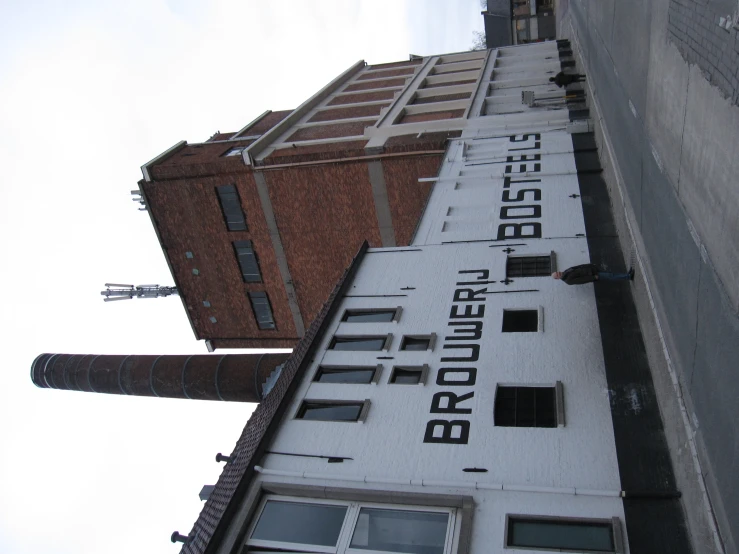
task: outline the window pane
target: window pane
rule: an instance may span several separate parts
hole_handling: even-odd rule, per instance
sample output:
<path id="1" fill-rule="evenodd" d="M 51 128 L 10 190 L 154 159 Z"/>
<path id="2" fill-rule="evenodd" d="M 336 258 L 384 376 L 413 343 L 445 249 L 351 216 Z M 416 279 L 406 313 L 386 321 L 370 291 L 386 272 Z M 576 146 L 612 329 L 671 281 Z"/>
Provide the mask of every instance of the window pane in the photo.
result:
<path id="1" fill-rule="evenodd" d="M 502 332 L 538 332 L 538 310 L 504 310 L 503 319 Z"/>
<path id="2" fill-rule="evenodd" d="M 399 553 L 424 554 L 442 554 L 444 549 L 448 524 L 449 514 L 425 512 L 361 508 L 350 546 L 349 548 Z"/>
<path id="3" fill-rule="evenodd" d="M 364 403 L 330 404 L 326 404 L 314 402 L 305 402 L 302 406 L 298 414 L 298 418 L 308 420 L 331 421 L 357 421 Z"/>
<path id="4" fill-rule="evenodd" d="M 318 372 L 315 380 L 319 382 L 330 383 L 347 383 L 366 384 L 371 383 L 375 373 L 375 368 L 320 368 Z"/>
<path id="5" fill-rule="evenodd" d="M 614 552 L 614 546 L 612 526 L 610 523 L 591 522 L 577 522 L 509 519 L 508 546 L 512 546 L 572 550 L 580 550 L 602 552 Z"/>
<path id="6" fill-rule="evenodd" d="M 261 282 L 262 280 L 258 263 L 251 241 L 234 241 L 233 244 L 242 275 L 244 282 Z"/>
<path id="7" fill-rule="evenodd" d="M 496 394 L 494 412 L 495 426 L 526 427 L 535 427 L 552 428 L 557 426 L 556 411 L 556 391 L 554 387 L 531 387 L 499 386 Z"/>
<path id="8" fill-rule="evenodd" d="M 266 292 L 260 291 L 248 293 L 257 324 L 259 329 L 266 330 L 271 330 L 276 328 L 269 300 Z"/>
<path id="9" fill-rule="evenodd" d="M 394 319 L 396 311 L 394 308 L 389 310 L 380 310 L 368 312 L 364 311 L 357 311 L 349 310 L 344 314 L 343 321 L 348 322 L 390 322 Z"/>
<path id="10" fill-rule="evenodd" d="M 251 536 L 254 539 L 325 546 L 336 546 L 343 522 L 348 507 L 315 504 L 272 501 L 268 501 Z"/>
<path id="11" fill-rule="evenodd" d="M 533 256 L 529 257 L 512 257 L 507 259 L 506 270 L 507 277 L 524 277 L 547 276 L 551 275 L 551 260 L 550 256 Z"/>
<path id="12" fill-rule="evenodd" d="M 330 348 L 335 350 L 350 351 L 379 351 L 383 348 L 386 338 L 387 337 L 335 337 L 332 342 Z"/>
<path id="13" fill-rule="evenodd" d="M 390 382 L 396 384 L 419 384 L 422 376 L 422 370 L 395 368 L 392 375 Z"/>
<path id="14" fill-rule="evenodd" d="M 242 231 L 247 230 L 245 218 L 241 205 L 237 190 L 234 185 L 224 185 L 216 187 L 216 191 L 218 195 L 224 219 L 226 223 L 227 227 L 230 231 Z"/>
<path id="15" fill-rule="evenodd" d="M 401 346 L 401 350 L 418 351 L 424 351 L 429 348 L 430 340 L 429 338 L 408 337 L 404 337 Z"/>

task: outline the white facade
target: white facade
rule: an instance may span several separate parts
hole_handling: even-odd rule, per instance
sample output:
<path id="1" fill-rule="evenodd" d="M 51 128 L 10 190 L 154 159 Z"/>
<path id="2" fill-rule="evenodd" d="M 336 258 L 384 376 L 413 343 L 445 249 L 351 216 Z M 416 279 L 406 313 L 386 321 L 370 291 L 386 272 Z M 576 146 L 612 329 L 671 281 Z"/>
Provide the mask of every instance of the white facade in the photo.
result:
<path id="1" fill-rule="evenodd" d="M 373 532 L 363 508 L 450 514 L 442 545 L 429 522 L 416 523 L 421 541 L 412 552 L 504 552 L 516 542 L 507 535 L 507 516 L 527 514 L 562 525 L 571 517 L 610 528 L 613 543 L 609 552 L 628 552 L 621 489 L 598 319 L 592 285 L 570 287 L 548 276 L 512 276 L 508 264 L 512 258 L 538 256 L 550 272 L 590 261 L 571 136 L 565 131 L 568 111 L 543 108 L 514 110 L 500 108 L 515 105 L 501 90 L 519 97 L 522 90 L 550 91 L 547 71 L 560 66 L 555 44 L 550 43 L 492 51 L 482 65 L 485 71 L 461 139 L 452 141 L 412 247 L 369 249 L 327 330 L 266 454 L 261 460 L 235 527 L 247 527 L 245 540 L 256 553 L 260 547 L 296 547 L 302 552 L 368 551 L 367 537 Z M 266 501 L 328 506 L 347 511 L 335 545 L 300 545 L 257 539 L 262 507 Z M 503 387 L 537 387 L 551 392 L 556 404 L 555 426 L 508 426 L 496 420 L 496 399 Z M 324 402 L 357 402 L 357 421 L 306 420 L 306 409 Z M 375 368 L 371 381 L 365 384 L 317 382 L 321 368 Z M 374 532 L 391 542 L 408 544 L 419 539 L 389 516 Z M 336 337 L 384 338 L 381 350 L 343 351 L 332 347 Z M 391 322 L 343 322 L 347 310 L 378 310 L 397 309 Z M 535 319 L 535 329 L 526 332 L 503 330 L 505 313 L 527 309 Z M 391 383 L 396 367 L 421 371 L 420 384 Z M 426 350 L 401 350 L 405 336 L 430 341 Z M 294 521 L 284 521 L 285 529 L 300 526 Z M 509 64 L 514 57 L 527 63 Z"/>

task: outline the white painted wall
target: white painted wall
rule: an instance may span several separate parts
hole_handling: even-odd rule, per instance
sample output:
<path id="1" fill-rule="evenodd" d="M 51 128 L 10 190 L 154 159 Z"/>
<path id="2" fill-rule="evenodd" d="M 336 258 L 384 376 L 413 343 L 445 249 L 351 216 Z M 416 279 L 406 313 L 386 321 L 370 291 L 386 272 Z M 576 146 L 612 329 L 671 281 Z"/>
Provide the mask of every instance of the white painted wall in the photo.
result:
<path id="1" fill-rule="evenodd" d="M 557 270 L 589 261 L 581 199 L 569 197 L 579 192 L 570 136 L 563 130 L 565 121 L 530 114 L 478 117 L 468 120 L 463 139 L 452 141 L 412 247 L 369 250 L 327 332 L 269 450 L 276 452 L 353 458 L 340 464 L 327 464 L 325 459 L 268 454 L 259 462 L 270 474 L 260 475 L 253 488 L 262 480 L 303 485 L 473 496 L 472 553 L 503 553 L 505 514 L 624 519 L 622 501 L 605 493 L 588 496 L 574 494 L 574 490 L 619 491 L 620 484 L 600 335 L 592 285 L 570 287 L 549 277 L 515 278 L 505 285 L 507 256 L 556 254 Z M 565 425 L 558 428 L 496 428 L 493 417 L 496 386 L 503 384 L 553 384 L 559 380 L 563 384 Z M 468 354 L 469 350 L 444 349 L 455 328 L 448 326 L 452 305 L 484 306 L 482 339 L 453 344 L 479 343 L 480 355 L 477 362 L 442 362 L 442 358 Z M 365 422 L 322 422 L 293 419 L 301 403 L 311 399 L 372 401 Z M 319 365 L 384 366 L 378 383 L 362 385 L 316 383 L 312 380 Z M 346 352 L 327 350 L 334 335 L 386 335 L 394 335 L 388 352 Z M 465 444 L 424 443 L 428 421 L 435 419 L 470 421 L 469 436 Z M 501 328 L 504 309 L 538 309 L 542 317 L 539 333 L 502 333 Z M 403 307 L 397 323 L 349 323 L 339 321 L 346 308 L 390 308 Z M 476 367 L 478 376 L 473 387 L 449 387 L 436 385 L 437 373 L 443 367 Z M 388 384 L 393 365 L 426 365 L 431 369 L 424 385 Z M 458 406 L 472 410 L 470 414 L 430 414 L 434 393 L 474 394 Z M 496 241 L 501 223 L 540 222 L 542 237 Z M 508 183 L 512 197 L 525 187 L 542 191 L 539 201 L 503 202 L 507 176 L 541 180 L 535 183 Z M 505 49 L 504 55 L 534 61 L 557 52 L 552 43 Z M 433 351 L 400 352 L 401 336 L 433 334 L 438 335 Z M 479 278 L 494 282 L 471 286 L 483 301 L 454 302 L 455 289 L 470 288 L 456 283 L 477 280 L 478 274 L 459 274 L 463 270 L 486 270 Z M 542 215 L 535 219 L 501 219 L 501 207 L 538 204 Z M 536 155 L 541 159 L 509 162 L 507 156 Z M 486 468 L 487 473 L 465 473 L 463 468 Z M 540 142 L 533 150 L 512 150 Z M 488 87 L 480 87 L 478 95 L 486 95 Z M 502 486 L 520 490 L 493 490 Z M 528 166 L 519 174 L 521 162 Z"/>

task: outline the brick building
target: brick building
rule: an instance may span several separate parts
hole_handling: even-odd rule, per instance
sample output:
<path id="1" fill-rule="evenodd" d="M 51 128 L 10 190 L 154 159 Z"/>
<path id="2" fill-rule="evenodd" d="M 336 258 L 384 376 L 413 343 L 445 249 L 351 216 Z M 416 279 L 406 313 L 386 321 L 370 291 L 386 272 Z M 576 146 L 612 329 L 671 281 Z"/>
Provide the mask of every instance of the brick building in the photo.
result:
<path id="1" fill-rule="evenodd" d="M 182 141 L 143 166 L 139 186 L 196 337 L 207 341 L 208 348 L 291 347 L 300 339 L 342 271 L 364 239 L 373 247 L 409 245 L 433 184 L 425 180 L 437 175 L 448 139 L 460 136 L 473 110 L 472 101 L 481 85 L 487 52 L 467 52 L 379 65 L 355 64 L 293 111 L 268 111 L 236 132 L 218 133 L 205 142 L 192 144 Z"/>

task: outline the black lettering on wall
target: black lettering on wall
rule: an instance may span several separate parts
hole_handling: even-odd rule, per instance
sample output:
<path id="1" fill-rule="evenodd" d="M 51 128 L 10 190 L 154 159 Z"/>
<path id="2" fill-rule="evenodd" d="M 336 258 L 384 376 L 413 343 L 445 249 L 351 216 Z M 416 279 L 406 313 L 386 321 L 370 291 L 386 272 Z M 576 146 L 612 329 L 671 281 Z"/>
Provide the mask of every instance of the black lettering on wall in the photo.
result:
<path id="1" fill-rule="evenodd" d="M 518 206 L 507 206 L 501 207 L 500 212 L 500 219 L 522 219 L 541 218 L 541 205 L 520 205 Z M 531 210 L 531 213 L 526 215 L 509 215 L 509 212 L 515 210 L 522 210 L 524 209 Z"/>
<path id="2" fill-rule="evenodd" d="M 439 392 L 433 395 L 430 413 L 437 413 L 472 414 L 472 408 L 457 408 L 457 405 L 474 397 L 474 392 L 470 392 L 462 395 L 458 395 L 452 392 Z M 446 402 L 441 401 L 446 400 Z"/>
<path id="3" fill-rule="evenodd" d="M 541 179 L 515 179 L 509 176 L 505 176 L 503 185 L 505 189 L 509 188 L 511 184 L 528 183 L 541 183 Z"/>
<path id="4" fill-rule="evenodd" d="M 453 332 L 455 336 L 448 336 L 444 339 L 447 341 L 458 340 L 480 340 L 481 338 L 483 325 L 482 321 L 474 321 L 470 322 L 462 321 L 450 321 L 447 326 L 458 327 L 464 326 L 466 328 L 455 328 Z"/>
<path id="5" fill-rule="evenodd" d="M 522 238 L 522 239 L 537 238 L 541 238 L 541 223 L 535 222 L 530 222 L 528 223 L 505 223 L 498 226 L 497 240 L 504 240 Z"/>
<path id="6" fill-rule="evenodd" d="M 519 202 L 526 201 L 525 197 L 526 193 L 533 193 L 533 200 L 528 201 L 541 201 L 541 189 L 522 189 L 516 192 L 516 198 L 511 198 L 509 190 L 503 190 L 502 201 L 505 202 Z"/>
<path id="7" fill-rule="evenodd" d="M 484 304 L 473 305 L 475 304 L 457 305 L 456 304 L 451 307 L 449 319 L 480 319 L 484 318 L 485 308 Z M 460 308 L 464 309 L 462 313 L 459 312 Z M 476 308 L 476 311 L 472 311 Z"/>
<path id="8" fill-rule="evenodd" d="M 480 346 L 476 344 L 444 344 L 442 349 L 470 349 L 470 355 L 467 357 L 442 357 L 440 362 L 473 362 L 479 360 L 479 352 Z"/>
<path id="9" fill-rule="evenodd" d="M 484 288 L 476 290 L 468 288 L 464 288 L 460 289 L 456 289 L 454 295 L 454 302 L 484 302 L 486 297 L 477 298 L 478 295 L 483 295 L 487 292 L 487 288 Z"/>
<path id="10" fill-rule="evenodd" d="M 424 437 L 424 443 L 466 444 L 467 444 L 469 436 L 470 422 L 465 420 L 455 420 L 451 421 L 439 419 L 428 421 Z M 440 428 L 441 432 L 441 436 L 435 436 L 435 431 Z"/>
<path id="11" fill-rule="evenodd" d="M 477 368 L 471 367 L 462 367 L 458 368 L 441 368 L 437 374 L 436 381 L 436 385 L 447 386 L 475 386 L 476 380 Z M 450 380 L 446 376 L 464 376 L 465 380 L 461 380 L 454 378 Z"/>
<path id="12" fill-rule="evenodd" d="M 480 275 L 477 279 L 481 281 L 489 278 L 489 270 L 485 269 L 478 269 L 476 270 L 461 270 L 457 272 L 460 274 L 464 274 L 479 273 Z"/>

